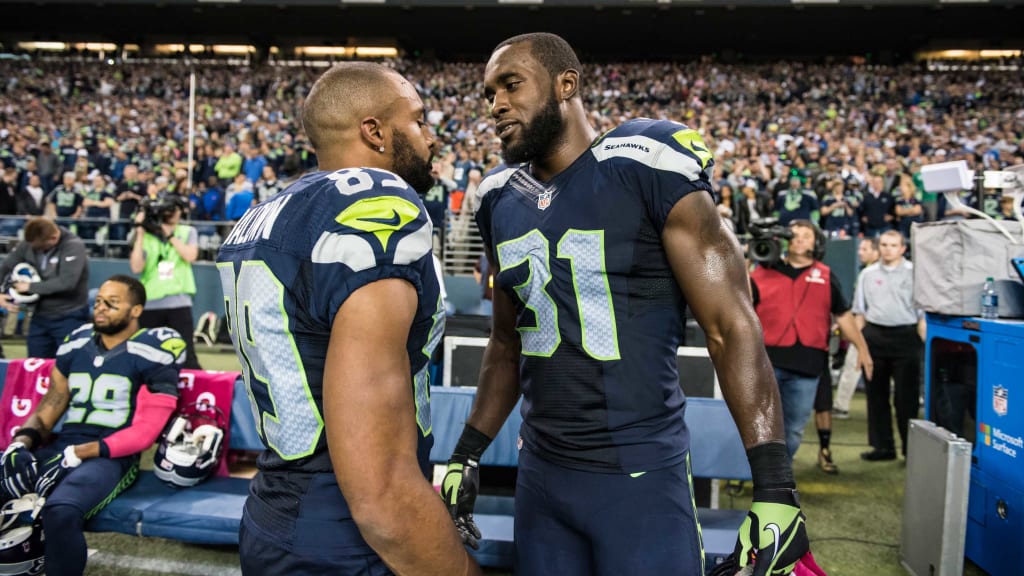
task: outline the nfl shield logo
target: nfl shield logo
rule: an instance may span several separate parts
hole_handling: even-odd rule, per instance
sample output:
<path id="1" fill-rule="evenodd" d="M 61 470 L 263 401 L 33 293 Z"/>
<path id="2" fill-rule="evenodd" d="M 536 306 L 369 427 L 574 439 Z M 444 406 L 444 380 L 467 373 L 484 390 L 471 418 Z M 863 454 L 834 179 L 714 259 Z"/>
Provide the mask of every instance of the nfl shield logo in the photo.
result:
<path id="1" fill-rule="evenodd" d="M 552 198 L 552 191 L 545 191 L 538 195 L 537 204 L 538 209 L 543 210 L 550 206 Z"/>
<path id="2" fill-rule="evenodd" d="M 997 415 L 1004 416 L 1008 413 L 1008 389 L 997 384 L 993 389 L 993 408 Z"/>

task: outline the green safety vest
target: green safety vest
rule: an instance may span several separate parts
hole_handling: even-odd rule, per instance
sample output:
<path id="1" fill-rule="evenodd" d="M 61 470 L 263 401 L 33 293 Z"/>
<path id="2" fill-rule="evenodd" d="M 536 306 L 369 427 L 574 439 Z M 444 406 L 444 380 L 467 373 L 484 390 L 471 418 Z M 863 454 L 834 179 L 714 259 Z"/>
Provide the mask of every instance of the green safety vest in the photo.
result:
<path id="1" fill-rule="evenodd" d="M 192 268 L 190 263 L 183 259 L 174 247 L 168 242 L 163 242 L 153 235 L 146 232 L 143 241 L 143 246 L 146 256 L 145 266 L 140 276 L 141 283 L 145 286 L 148 302 L 173 295 L 184 294 L 193 295 L 197 292 Z M 183 242 L 187 242 L 191 230 L 189 226 L 178 225 L 172 235 Z M 170 273 L 170 277 L 161 277 L 161 266 L 165 270 L 164 274 Z M 167 269 L 173 264 L 173 269 Z"/>

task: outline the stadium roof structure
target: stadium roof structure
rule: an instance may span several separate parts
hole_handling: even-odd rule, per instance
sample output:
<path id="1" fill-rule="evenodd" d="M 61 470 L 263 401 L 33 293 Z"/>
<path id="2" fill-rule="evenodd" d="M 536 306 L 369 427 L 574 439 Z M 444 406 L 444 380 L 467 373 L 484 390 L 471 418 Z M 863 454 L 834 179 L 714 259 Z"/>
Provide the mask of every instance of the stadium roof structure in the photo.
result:
<path id="1" fill-rule="evenodd" d="M 590 0 L 206 0 L 108 0 L 100 1 L 0 0 L 0 40 L 6 47 L 20 41 L 107 42 L 149 45 L 164 42 L 252 44 L 265 54 L 269 47 L 391 45 L 411 53 L 453 59 L 480 59 L 505 37 L 524 32 L 547 31 L 563 34 L 586 59 L 666 59 L 711 54 L 737 60 L 801 56 L 806 57 L 868 55 L 870 61 L 885 62 L 907 58 L 917 50 L 956 49 L 1024 49 L 1024 0 Z"/>

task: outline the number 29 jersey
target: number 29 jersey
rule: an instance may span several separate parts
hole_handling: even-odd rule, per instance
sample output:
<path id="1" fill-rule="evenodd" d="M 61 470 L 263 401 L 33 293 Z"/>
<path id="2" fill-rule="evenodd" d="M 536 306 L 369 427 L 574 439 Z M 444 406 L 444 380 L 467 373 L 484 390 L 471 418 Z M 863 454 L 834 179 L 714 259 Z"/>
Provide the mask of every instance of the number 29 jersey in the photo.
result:
<path id="1" fill-rule="evenodd" d="M 66 377 L 71 398 L 64 419 L 60 435 L 63 442 L 77 444 L 104 438 L 130 425 L 134 419 L 140 391 L 144 385 L 149 393 L 178 396 L 179 371 L 184 361 L 185 342 L 175 330 L 168 328 L 141 329 L 124 342 L 109 350 L 101 346 L 91 323 L 81 326 L 66 337 L 57 350 L 55 367 Z"/>
<path id="2" fill-rule="evenodd" d="M 498 264 L 495 286 L 512 297 L 521 344 L 520 385 L 523 393 L 521 438 L 527 447 L 542 457 L 570 468 L 605 472 L 641 472 L 673 465 L 684 459 L 689 440 L 684 421 L 685 398 L 680 388 L 675 354 L 685 331 L 685 302 L 672 273 L 660 239 L 669 213 L 679 200 L 694 191 L 710 192 L 711 157 L 696 131 L 674 122 L 637 119 L 619 126 L 602 136 L 576 162 L 544 184 L 531 177 L 528 165 L 493 172 L 480 184 L 477 220 L 485 245 Z"/>
<path id="3" fill-rule="evenodd" d="M 304 490 L 305 475 L 332 472 L 327 446 L 322 402 L 324 366 L 334 317 L 347 298 L 358 289 L 380 279 L 401 278 L 417 287 L 419 303 L 407 343 L 410 366 L 410 394 L 414 394 L 421 466 L 426 467 L 432 440 L 430 423 L 428 361 L 444 329 L 444 309 L 432 254 L 432 228 L 418 196 L 401 178 L 385 170 L 353 169 L 308 174 L 269 201 L 249 209 L 224 242 L 217 259 L 231 337 L 240 362 L 258 432 L 266 448 L 257 461 L 262 473 L 254 479 L 253 492 L 268 501 L 294 501 Z M 267 477 L 266 472 L 282 472 L 275 481 Z"/>

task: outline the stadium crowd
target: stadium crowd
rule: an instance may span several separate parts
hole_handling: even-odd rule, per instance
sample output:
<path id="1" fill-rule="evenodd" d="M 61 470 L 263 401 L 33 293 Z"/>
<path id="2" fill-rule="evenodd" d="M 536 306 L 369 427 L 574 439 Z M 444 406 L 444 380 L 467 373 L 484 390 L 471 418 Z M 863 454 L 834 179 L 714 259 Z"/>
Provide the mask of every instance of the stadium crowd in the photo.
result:
<path id="1" fill-rule="evenodd" d="M 963 159 L 973 168 L 995 169 L 1024 162 L 1024 89 L 1013 73 L 980 71 L 930 72 L 921 64 L 890 66 L 796 63 L 729 65 L 706 60 L 690 62 L 585 64 L 585 77 L 597 80 L 582 87 L 593 124 L 602 132 L 634 117 L 668 118 L 700 130 L 714 157 L 719 209 L 738 233 L 747 233 L 751 219 L 775 215 L 784 223 L 797 218 L 813 218 L 832 236 L 876 235 L 892 227 L 908 232 L 913 221 L 964 217 L 922 188 L 920 166 L 936 161 Z M 0 63 L 5 82 L 0 88 L 0 159 L 3 163 L 0 215 L 47 215 L 81 221 L 76 228 L 88 243 L 98 235 L 124 242 L 129 226 L 102 226 L 110 218 L 129 218 L 143 198 L 176 193 L 189 198 L 191 220 L 231 222 L 317 164 L 299 121 L 303 99 L 322 68 L 196 66 L 195 161 L 190 175 L 187 166 L 190 67 L 185 62 L 149 63 L 7 60 Z M 495 138 L 481 82 L 483 63 L 441 63 L 397 60 L 390 63 L 418 86 L 427 108 L 427 117 L 444 144 L 436 166 L 437 185 L 425 199 L 457 211 L 480 175 L 500 164 L 500 142 Z M 1001 207 L 997 194 L 987 195 L 981 205 L 993 216 L 1010 213 L 1013 206 Z M 0 224 L 0 235 L 15 236 L 23 221 L 14 217 Z M 977 204 L 970 192 L 964 191 L 966 204 Z"/>

